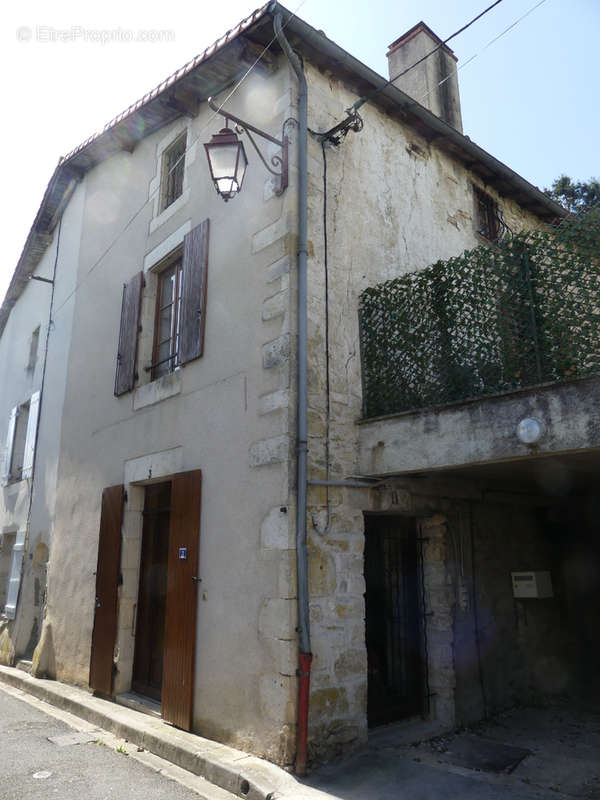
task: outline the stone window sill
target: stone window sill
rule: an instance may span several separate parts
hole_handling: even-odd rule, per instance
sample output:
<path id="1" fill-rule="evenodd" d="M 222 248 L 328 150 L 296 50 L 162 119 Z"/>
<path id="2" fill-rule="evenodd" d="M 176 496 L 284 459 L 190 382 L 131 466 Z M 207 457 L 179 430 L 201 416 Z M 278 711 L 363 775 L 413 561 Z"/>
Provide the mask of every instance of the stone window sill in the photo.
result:
<path id="1" fill-rule="evenodd" d="M 182 384 L 181 371 L 178 369 L 173 372 L 144 385 L 140 386 L 135 390 L 133 398 L 133 409 L 136 410 L 155 404 L 163 400 L 181 393 Z"/>

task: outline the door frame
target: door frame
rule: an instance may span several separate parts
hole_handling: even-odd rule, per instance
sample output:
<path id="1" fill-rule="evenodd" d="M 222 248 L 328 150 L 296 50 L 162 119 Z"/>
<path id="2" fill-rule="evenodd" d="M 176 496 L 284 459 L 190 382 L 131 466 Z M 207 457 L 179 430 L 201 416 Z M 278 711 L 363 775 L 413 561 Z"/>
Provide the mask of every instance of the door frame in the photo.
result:
<path id="1" fill-rule="evenodd" d="M 132 691 L 133 662 L 134 658 L 136 626 L 137 604 L 139 585 L 145 487 L 151 484 L 167 482 L 194 473 L 199 474 L 200 470 L 172 471 L 162 470 L 154 460 L 150 478 L 137 480 L 134 478 L 125 484 L 127 500 L 125 508 L 122 530 L 121 570 L 122 584 L 119 589 L 119 599 L 117 612 L 116 639 L 115 649 L 117 670 L 114 677 L 113 696 L 123 695 Z M 198 645 L 197 632 L 198 590 L 200 582 L 194 582 L 195 592 L 195 603 L 193 603 L 193 625 L 196 635 L 190 652 L 186 653 L 186 664 L 189 672 L 191 663 L 192 682 L 186 681 L 186 690 L 188 694 L 190 709 L 182 715 L 181 710 L 177 721 L 167 720 L 184 729 L 190 729 L 192 722 L 192 710 L 195 682 L 195 652 Z M 201 521 L 201 508 L 199 503 L 197 518 L 198 522 L 197 549 L 195 554 L 189 554 L 188 564 L 193 576 L 198 577 L 200 566 L 199 556 Z M 168 458 L 168 465 L 172 469 L 174 459 Z M 128 471 L 126 462 L 126 477 Z M 148 474 L 148 468 L 143 471 Z"/>
<path id="2" fill-rule="evenodd" d="M 428 622 L 424 607 L 425 599 L 425 576 L 423 568 L 423 554 L 420 515 L 413 513 L 402 513 L 394 510 L 383 512 L 364 512 L 365 560 L 364 568 L 365 588 L 365 647 L 367 651 L 367 662 L 369 653 L 367 623 L 367 594 L 368 590 L 366 566 L 367 537 L 381 535 L 378 531 L 369 531 L 369 520 L 374 526 L 377 520 L 408 520 L 414 527 L 416 554 L 415 566 L 417 571 L 414 600 L 417 612 L 417 637 L 420 678 L 420 691 L 422 696 L 419 708 L 410 713 L 391 719 L 369 725 L 370 729 L 386 724 L 402 724 L 417 717 L 426 718 L 430 717 L 429 696 L 429 674 L 430 666 L 428 662 L 427 633 Z M 370 677 L 367 671 L 367 694 L 369 697 Z"/>

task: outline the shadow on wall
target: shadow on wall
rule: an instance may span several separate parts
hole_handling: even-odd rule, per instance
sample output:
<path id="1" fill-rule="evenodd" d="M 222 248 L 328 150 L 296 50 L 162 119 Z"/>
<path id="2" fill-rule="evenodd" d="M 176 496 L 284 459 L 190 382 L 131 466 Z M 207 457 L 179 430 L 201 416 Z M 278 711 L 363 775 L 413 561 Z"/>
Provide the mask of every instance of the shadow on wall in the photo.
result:
<path id="1" fill-rule="evenodd" d="M 529 510 L 482 504 L 474 507 L 474 540 L 479 648 L 482 690 L 486 716 L 515 705 L 539 702 L 545 695 L 566 693 L 571 689 L 574 671 L 573 656 L 573 631 L 564 624 L 565 597 L 556 578 L 560 568 L 555 547 L 546 522 L 533 509 Z M 512 596 L 511 571 L 533 570 L 548 570 L 553 574 L 554 595 L 546 599 L 518 599 Z"/>
<path id="2" fill-rule="evenodd" d="M 556 518 L 552 527 L 552 534 L 560 560 L 559 580 L 565 597 L 564 624 L 569 630 L 573 643 L 572 654 L 574 670 L 572 689 L 583 697 L 596 700 L 600 699 L 600 690 L 597 679 L 597 666 L 600 661 L 600 633 L 597 625 L 600 614 L 600 543 L 597 532 L 598 518 L 600 511 L 600 493 L 590 492 L 586 497 L 582 497 L 571 504 L 569 511 Z"/>

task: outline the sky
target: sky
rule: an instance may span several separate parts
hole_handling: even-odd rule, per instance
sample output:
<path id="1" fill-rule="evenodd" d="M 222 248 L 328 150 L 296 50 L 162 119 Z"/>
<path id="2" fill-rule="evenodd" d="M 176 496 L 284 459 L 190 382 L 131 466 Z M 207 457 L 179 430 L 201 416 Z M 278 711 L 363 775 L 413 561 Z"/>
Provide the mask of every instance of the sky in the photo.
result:
<path id="1" fill-rule="evenodd" d="M 60 155 L 64 155 L 251 13 L 261 0 L 229 0 L 224 4 L 202 1 L 175 5 L 112 0 L 86 5 L 79 0 L 25 0 L 3 4 L 0 30 L 3 108 L 1 135 L 5 189 L 0 196 L 3 248 L 0 264 L 0 299 L 4 295 L 45 190 Z M 457 56 L 464 134 L 541 189 L 563 174 L 582 180 L 600 176 L 599 151 L 600 112 L 597 51 L 600 32 L 600 0 L 504 0 L 450 44 Z M 422 19 L 444 40 L 491 4 L 492 0 L 287 0 L 283 5 L 386 78 L 388 45 Z M 529 14 L 495 42 L 491 41 L 533 8 Z"/>

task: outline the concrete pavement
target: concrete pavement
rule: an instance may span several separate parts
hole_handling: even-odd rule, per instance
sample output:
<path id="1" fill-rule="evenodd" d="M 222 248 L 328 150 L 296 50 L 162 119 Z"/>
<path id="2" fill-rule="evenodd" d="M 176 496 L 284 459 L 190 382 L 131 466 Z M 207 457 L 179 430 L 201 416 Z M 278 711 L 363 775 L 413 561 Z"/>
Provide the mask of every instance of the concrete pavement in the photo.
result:
<path id="1" fill-rule="evenodd" d="M 87 724 L 87 731 L 74 730 L 71 725 L 82 722 L 39 701 L 34 702 L 20 691 L 6 687 L 0 689 L 0 800 L 46 800 L 50 797 L 60 800 L 163 800 L 167 797 L 171 800 L 233 800 L 233 796 L 182 770 L 178 774 L 172 766 L 117 739 L 108 733 Z"/>
<path id="2" fill-rule="evenodd" d="M 510 712 L 491 722 L 476 735 L 529 748 L 532 752 L 514 771 L 497 773 L 465 767 L 452 758 L 453 742 L 472 733 L 458 734 L 413 746 L 401 742 L 393 728 L 375 731 L 366 750 L 345 761 L 323 767 L 302 781 L 271 763 L 226 746 L 171 727 L 161 720 L 93 696 L 83 689 L 48 680 L 36 679 L 17 669 L 0 666 L 0 690 L 25 692 L 29 699 L 51 714 L 66 714 L 70 725 L 84 731 L 103 729 L 135 757 L 141 757 L 152 767 L 165 773 L 165 761 L 180 779 L 200 781 L 193 789 L 208 800 L 224 800 L 233 796 L 255 800 L 442 800 L 451 797 L 469 800 L 526 800 L 580 798 L 600 800 L 600 714 L 590 709 L 585 717 L 579 712 L 553 708 Z M 11 800 L 20 800 L 19 795 L 11 794 Z M 142 754 L 137 753 L 137 746 L 145 748 Z"/>

